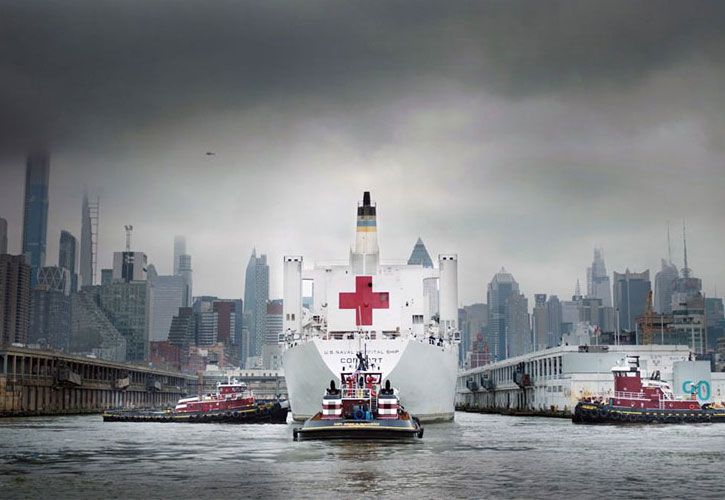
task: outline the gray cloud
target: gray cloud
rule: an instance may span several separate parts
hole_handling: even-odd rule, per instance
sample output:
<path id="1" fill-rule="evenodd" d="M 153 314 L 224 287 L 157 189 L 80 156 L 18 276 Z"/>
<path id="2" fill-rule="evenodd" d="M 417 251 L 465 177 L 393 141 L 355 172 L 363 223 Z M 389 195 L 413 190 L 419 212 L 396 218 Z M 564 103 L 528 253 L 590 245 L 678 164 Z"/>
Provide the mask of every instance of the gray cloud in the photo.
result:
<path id="1" fill-rule="evenodd" d="M 49 143 L 53 152 L 50 227 L 77 229 L 80 192 L 84 183 L 103 194 L 102 260 L 122 244 L 122 224 L 134 222 L 137 240 L 156 262 L 166 260 L 174 232 L 193 234 L 197 286 L 210 293 L 241 295 L 241 277 L 230 284 L 228 268 L 241 269 L 253 244 L 272 253 L 299 252 L 318 258 L 343 256 L 350 239 L 350 208 L 364 188 L 371 188 L 381 207 L 383 248 L 388 257 L 404 258 L 419 233 L 435 251 L 459 250 L 465 271 L 462 294 L 466 301 L 482 298 L 483 283 L 503 264 L 512 270 L 526 292 L 553 291 L 566 296 L 587 263 L 594 243 L 606 246 L 610 268 L 655 266 L 662 251 L 665 220 L 688 219 L 701 244 L 700 266 L 712 282 L 725 281 L 717 250 L 723 243 L 723 178 L 725 7 L 719 2 L 614 1 L 444 2 L 54 2 L 4 1 L 0 9 L 0 209 L 18 231 L 23 152 L 32 144 Z"/>

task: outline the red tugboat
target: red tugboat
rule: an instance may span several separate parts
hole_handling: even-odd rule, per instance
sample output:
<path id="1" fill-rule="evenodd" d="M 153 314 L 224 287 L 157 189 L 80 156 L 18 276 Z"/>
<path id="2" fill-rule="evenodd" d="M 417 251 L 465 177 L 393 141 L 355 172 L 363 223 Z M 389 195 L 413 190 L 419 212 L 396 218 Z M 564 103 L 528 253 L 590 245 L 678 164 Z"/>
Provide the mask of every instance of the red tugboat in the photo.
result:
<path id="1" fill-rule="evenodd" d="M 230 379 L 225 383 L 218 383 L 216 393 L 180 399 L 173 411 L 138 410 L 134 411 L 108 411 L 103 414 L 103 421 L 156 422 L 178 422 L 205 423 L 209 422 L 230 423 L 285 423 L 289 409 L 288 401 L 261 402 L 255 399 L 253 392 L 247 388 L 246 384 Z"/>
<path id="2" fill-rule="evenodd" d="M 685 423 L 708 422 L 725 422 L 725 409 L 722 405 L 700 404 L 695 398 L 687 400 L 675 398 L 670 384 L 660 379 L 659 370 L 649 378 L 642 379 L 639 363 L 639 356 L 628 356 L 626 366 L 616 366 L 612 368 L 614 379 L 614 395 L 607 403 L 587 399 L 579 402 L 575 408 L 572 420 L 576 423 Z"/>
<path id="3" fill-rule="evenodd" d="M 382 387 L 382 373 L 368 371 L 368 357 L 358 351 L 358 367 L 354 373 L 341 373 L 342 387 L 338 389 L 333 379 L 323 398 L 322 410 L 305 422 L 301 428 L 294 428 L 293 435 L 295 440 L 310 439 L 395 439 L 422 438 L 424 430 L 417 419 L 404 410 L 388 379 Z"/>
<path id="4" fill-rule="evenodd" d="M 217 393 L 187 398 L 183 398 L 179 400 L 175 408 L 175 412 L 180 413 L 193 413 L 223 411 L 234 411 L 245 410 L 251 408 L 255 405 L 255 399 L 252 391 L 247 388 L 246 384 L 238 382 L 230 379 L 227 383 L 219 383 L 217 386 Z"/>

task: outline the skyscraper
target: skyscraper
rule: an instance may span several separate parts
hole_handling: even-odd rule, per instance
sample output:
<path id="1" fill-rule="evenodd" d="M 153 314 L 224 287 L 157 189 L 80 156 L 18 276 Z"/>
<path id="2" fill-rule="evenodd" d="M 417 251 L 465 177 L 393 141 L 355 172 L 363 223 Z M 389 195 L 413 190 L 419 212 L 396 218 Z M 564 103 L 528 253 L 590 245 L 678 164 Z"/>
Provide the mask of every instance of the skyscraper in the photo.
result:
<path id="1" fill-rule="evenodd" d="M 267 304 L 269 297 L 269 269 L 267 262 L 266 255 L 256 256 L 256 248 L 252 254 L 248 263 L 245 274 L 245 287 L 244 306 L 245 318 L 249 318 L 246 326 L 248 334 L 245 357 L 249 358 L 261 356 L 267 330 L 266 320 Z"/>
<path id="2" fill-rule="evenodd" d="M 113 284 L 98 286 L 98 304 L 115 328 L 126 339 L 126 361 L 143 361 L 148 359 L 149 349 L 149 319 L 150 314 L 149 285 L 147 281 L 133 281 L 127 282 L 114 280 Z"/>
<path id="3" fill-rule="evenodd" d="M 30 282 L 31 268 L 26 262 L 24 256 L 13 256 L 5 254 L 0 254 L 0 343 L 26 343 L 27 339 L 30 308 Z"/>
<path id="4" fill-rule="evenodd" d="M 149 338 L 151 342 L 168 340 L 169 332 L 173 317 L 178 313 L 179 308 L 184 306 L 183 302 L 185 289 L 182 276 L 172 275 L 161 276 L 157 274 L 153 265 L 148 265 L 148 279 L 150 287 L 151 306 L 150 309 L 150 327 Z"/>
<path id="5" fill-rule="evenodd" d="M 102 359 L 124 362 L 127 358 L 127 344 L 126 339 L 116 328 L 106 312 L 100 306 L 100 291 L 103 286 L 85 287 L 71 297 L 71 345 L 70 350 L 75 353 L 92 354 Z"/>
<path id="6" fill-rule="evenodd" d="M 169 343 L 181 349 L 182 353 L 188 354 L 189 347 L 195 344 L 195 333 L 196 329 L 195 322 L 195 316 L 192 307 L 183 307 L 179 309 L 177 314 L 173 317 L 168 336 Z"/>
<path id="7" fill-rule="evenodd" d="M 7 225 L 7 221 L 3 218 L 0 217 L 0 254 L 7 254 L 8 252 Z"/>
<path id="8" fill-rule="evenodd" d="M 186 249 L 186 241 L 185 237 L 177 234 L 174 238 L 173 257 L 173 274 L 176 275 L 182 274 L 180 272 L 180 260 L 181 256 L 187 254 Z"/>
<path id="9" fill-rule="evenodd" d="M 76 273 L 77 244 L 77 240 L 70 232 L 63 230 L 61 233 L 59 247 L 59 267 L 68 270 L 70 274 L 70 288 L 72 292 L 76 292 L 78 288 L 78 277 Z"/>
<path id="10" fill-rule="evenodd" d="M 47 228 L 48 204 L 49 158 L 46 152 L 33 152 L 28 155 L 26 165 L 26 174 L 24 204 L 24 215 L 22 241 L 22 252 L 31 268 L 31 287 L 35 286 L 38 270 L 45 265 Z"/>
<path id="11" fill-rule="evenodd" d="M 553 347 L 559 345 L 563 333 L 562 328 L 563 318 L 562 309 L 562 305 L 557 295 L 550 295 L 547 301 L 547 317 L 548 321 L 547 336 L 547 347 Z"/>
<path id="12" fill-rule="evenodd" d="M 612 307 L 612 295 L 609 277 L 608 277 L 603 256 L 603 249 L 599 249 L 595 248 L 593 262 L 591 267 L 587 268 L 587 296 L 592 297 L 601 298 L 603 307 Z"/>
<path id="13" fill-rule="evenodd" d="M 430 278 L 423 281 L 424 293 L 424 297 L 426 301 L 426 308 L 424 312 L 424 319 L 427 324 L 434 315 L 439 313 L 438 281 L 434 278 Z M 433 262 L 421 238 L 418 238 L 414 246 L 408 261 L 408 265 L 420 265 L 426 268 L 433 269 Z"/>
<path id="14" fill-rule="evenodd" d="M 38 282 L 31 294 L 31 311 L 29 325 L 28 343 L 35 343 L 52 348 L 66 351 L 70 348 L 71 332 L 71 299 L 72 279 L 69 270 L 63 267 L 50 266 L 41 268 L 38 274 Z"/>
<path id="15" fill-rule="evenodd" d="M 548 315 L 547 298 L 547 294 L 534 294 L 535 303 L 533 308 L 532 321 L 533 345 L 536 351 L 544 349 L 547 347 L 548 339 L 548 326 L 549 320 Z"/>
<path id="16" fill-rule="evenodd" d="M 528 312 L 528 300 L 523 294 L 517 293 L 513 293 L 508 300 L 508 316 L 507 320 L 509 325 L 509 348 L 508 357 L 518 356 L 532 351 L 530 322 L 530 318 Z"/>
<path id="17" fill-rule="evenodd" d="M 193 298 L 192 268 L 191 265 L 191 256 L 187 254 L 182 254 L 179 258 L 179 275 L 182 276 L 184 287 L 184 291 L 183 302 L 185 307 L 191 307 Z"/>
<path id="18" fill-rule="evenodd" d="M 680 277 L 676 266 L 670 261 L 663 259 L 661 261 L 661 270 L 655 274 L 655 294 L 654 307 L 655 311 L 661 314 L 672 314 L 672 297 L 676 280 Z"/>
<path id="19" fill-rule="evenodd" d="M 145 253 L 141 252 L 124 251 L 122 252 L 114 252 L 113 263 L 113 280 L 126 282 L 139 281 L 145 281 L 147 278 L 147 257 Z"/>
<path id="20" fill-rule="evenodd" d="M 427 268 L 433 268 L 433 263 L 431 258 L 421 238 L 419 237 L 415 244 L 410 256 L 408 260 L 408 265 L 421 265 Z"/>
<path id="21" fill-rule="evenodd" d="M 80 267 L 79 271 L 80 277 L 80 286 L 90 286 L 94 284 L 94 270 L 93 265 L 94 261 L 93 232 L 93 222 L 91 208 L 88 198 L 87 193 L 84 192 L 82 204 L 81 232 L 80 249 Z"/>
<path id="22" fill-rule="evenodd" d="M 706 323 L 708 347 L 711 350 L 715 350 L 718 342 L 721 338 L 725 337 L 725 312 L 722 298 L 705 298 L 705 323 Z"/>
<path id="23" fill-rule="evenodd" d="M 640 273 L 634 273 L 626 269 L 625 273 L 620 273 L 614 272 L 614 300 L 615 306 L 618 316 L 618 323 L 619 329 L 634 332 L 636 327 L 636 319 L 644 314 L 648 295 L 651 290 L 651 284 L 648 269 Z"/>
<path id="24" fill-rule="evenodd" d="M 511 338 L 519 333 L 513 331 L 512 318 L 510 311 L 510 301 L 516 302 L 516 298 L 519 294 L 519 286 L 511 274 L 503 268 L 493 278 L 489 284 L 487 293 L 488 313 L 488 343 L 495 360 L 501 360 L 507 358 L 511 349 Z"/>

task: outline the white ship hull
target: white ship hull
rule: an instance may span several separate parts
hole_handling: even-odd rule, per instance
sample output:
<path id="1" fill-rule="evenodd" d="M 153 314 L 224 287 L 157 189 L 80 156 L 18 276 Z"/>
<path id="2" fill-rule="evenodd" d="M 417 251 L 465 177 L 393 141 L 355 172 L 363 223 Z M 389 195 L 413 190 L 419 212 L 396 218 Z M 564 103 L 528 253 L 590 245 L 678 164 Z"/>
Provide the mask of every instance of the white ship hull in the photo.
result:
<path id="1" fill-rule="evenodd" d="M 366 340 L 351 339 L 345 340 L 330 340 L 315 338 L 287 348 L 283 355 L 286 382 L 292 415 L 295 420 L 305 420 L 320 411 L 324 390 L 333 379 L 339 386 L 341 373 L 354 369 L 355 353 L 364 348 L 370 360 L 383 374 L 383 380 L 390 380 L 392 385 L 398 389 L 401 403 L 409 412 L 424 421 L 453 420 L 458 358 L 457 345 L 446 343 L 443 347 L 430 344 L 427 339 L 406 338 Z"/>

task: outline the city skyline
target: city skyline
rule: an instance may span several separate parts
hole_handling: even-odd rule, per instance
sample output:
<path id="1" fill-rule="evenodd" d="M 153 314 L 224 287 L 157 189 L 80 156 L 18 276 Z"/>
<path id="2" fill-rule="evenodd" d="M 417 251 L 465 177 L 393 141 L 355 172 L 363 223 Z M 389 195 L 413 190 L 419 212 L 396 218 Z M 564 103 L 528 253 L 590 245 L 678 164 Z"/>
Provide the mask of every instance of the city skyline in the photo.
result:
<path id="1" fill-rule="evenodd" d="M 150 265 L 152 264 L 158 269 L 160 274 L 173 274 L 174 253 L 177 249 L 176 239 L 180 237 L 184 239 L 184 251 L 186 251 L 186 237 L 177 235 L 178 231 L 171 231 L 172 235 L 169 241 L 160 242 L 154 238 L 151 244 L 139 240 L 137 226 L 134 226 L 134 249 L 141 249 L 149 246 L 153 248 L 161 248 L 160 257 L 155 257 L 147 253 Z M 581 257 L 582 267 L 578 274 L 574 273 L 568 278 L 559 276 L 556 280 L 558 288 L 534 288 L 530 280 L 522 279 L 522 293 L 528 298 L 533 298 L 536 293 L 545 293 L 551 295 L 557 295 L 563 298 L 567 298 L 573 295 L 576 281 L 586 280 L 587 272 L 591 263 L 591 258 Z M 105 238 L 105 231 L 109 230 L 101 219 L 101 235 L 99 244 L 98 267 L 98 275 L 96 279 L 100 282 L 100 269 L 113 268 L 113 253 L 123 249 L 125 234 L 122 227 L 117 231 L 118 235 L 110 235 Z M 244 265 L 239 270 L 239 281 L 230 278 L 226 272 L 226 280 L 219 286 L 194 291 L 194 296 L 213 295 L 234 297 L 243 296 L 244 278 Z M 462 295 L 460 306 L 485 301 L 485 290 L 488 282 L 498 271 L 494 271 L 490 276 L 483 275 L 477 283 L 473 276 L 464 275 L 461 281 L 468 285 L 468 296 Z M 281 296 L 281 262 L 272 261 L 268 257 L 278 255 L 281 261 L 283 254 L 278 252 L 265 250 L 270 268 L 270 297 Z M 669 220 L 664 227 L 664 233 L 662 254 L 665 255 L 668 251 L 674 254 L 672 261 L 675 266 L 681 269 L 684 265 L 682 243 L 678 241 L 672 241 L 668 238 Z M 702 271 L 698 265 L 694 272 L 703 280 L 703 293 L 707 296 L 717 297 L 717 282 L 713 275 Z M 607 254 L 607 268 L 622 271 L 627 268 L 637 268 L 637 266 L 625 263 L 617 265 L 610 265 L 610 253 L 604 245 L 598 244 L 591 247 L 589 251 L 601 252 L 603 249 Z M 48 238 L 46 254 L 50 255 L 57 254 L 60 250 L 57 240 L 65 231 L 73 234 L 74 230 L 61 229 L 59 225 L 57 238 Z M 21 254 L 14 250 L 13 225 L 8 221 L 8 254 Z M 652 261 L 652 265 L 644 265 L 640 268 L 650 270 L 653 276 L 658 269 L 653 263 L 663 258 L 653 257 L 646 259 L 646 263 Z M 106 240 L 118 241 L 119 249 L 106 251 L 108 244 Z M 329 258 L 321 257 L 313 260 L 323 261 L 338 258 L 344 253 L 344 246 L 342 251 Z M 389 256 L 386 260 L 397 261 L 404 260 L 404 257 Z M 203 270 L 195 269 L 195 279 L 205 279 L 197 277 L 204 274 Z M 48 212 L 49 221 L 53 219 L 52 200 Z M 396 233 L 396 247 L 400 244 L 400 232 Z M 48 235 L 53 233 L 54 229 L 49 222 Z M 142 234 L 148 235 L 152 232 L 149 227 Z M 410 248 L 414 248 L 421 237 L 416 237 L 415 243 Z M 384 242 L 380 253 L 385 255 Z M 606 276 L 611 279 L 613 275 L 611 270 Z M 410 254 L 410 250 L 402 252 L 403 256 Z M 623 252 L 613 252 L 622 258 Z M 48 190 L 52 192 L 52 179 Z M 80 222 L 76 225 L 80 234 Z M 22 224 L 16 231 L 22 232 Z M 700 253 L 700 249 L 696 247 L 696 253 Z M 343 215 L 340 219 L 350 218 Z M 234 260 L 239 260 L 239 256 L 235 256 Z M 494 265 L 489 263 L 486 267 L 490 267 Z M 478 285 L 478 296 L 475 289 Z M 246 262 L 248 257 L 242 256 Z M 430 238 L 435 241 L 440 238 Z M 285 252 L 284 254 L 289 254 L 294 252 Z M 572 283 L 567 282 L 573 278 Z M 253 250 L 256 245 L 251 245 Z M 53 170 L 51 165 L 51 177 Z M 164 243 L 166 247 L 164 255 Z M 611 294 L 611 282 L 609 288 Z M 225 259 L 230 257 L 226 254 Z M 691 241 L 690 246 L 694 246 Z M 553 277 L 549 275 L 549 280 Z M 474 288 L 473 293 L 470 288 Z"/>
<path id="2" fill-rule="evenodd" d="M 419 236 L 432 254 L 455 252 L 461 257 L 461 303 L 481 302 L 486 284 L 502 265 L 516 275 L 527 298 L 538 292 L 569 297 L 578 278 L 584 284 L 593 247 L 604 247 L 609 270 L 648 269 L 654 274 L 667 254 L 666 224 L 688 221 L 691 265 L 702 279 L 707 296 L 725 287 L 725 272 L 720 253 L 724 241 L 722 151 L 725 64 L 722 5 L 709 2 L 655 8 L 645 2 L 577 2 L 566 9 L 502 4 L 418 6 L 414 13 L 387 3 L 370 5 L 363 14 L 348 5 L 326 6 L 311 2 L 293 9 L 224 4 L 213 9 L 168 11 L 161 5 L 85 8 L 81 3 L 61 6 L 42 2 L 46 16 L 26 2 L 4 4 L 12 23 L 4 33 L 3 50 L 12 55 L 1 62 L 0 94 L 8 105 L 0 117 L 0 216 L 8 220 L 10 253 L 19 253 L 25 154 L 42 143 L 51 154 L 47 255 L 56 255 L 59 230 L 66 229 L 82 240 L 78 210 L 84 186 L 102 199 L 98 270 L 109 267 L 112 253 L 123 248 L 123 225 L 134 224 L 136 245 L 163 274 L 171 274 L 170 250 L 175 233 L 187 235 L 197 293 L 241 298 L 245 262 L 254 245 L 269 256 L 271 296 L 280 296 L 282 255 L 302 254 L 311 260 L 343 259 L 353 239 L 347 207 L 362 191 L 370 189 L 382 210 L 379 224 L 381 259 L 404 260 Z M 187 33 L 194 45 L 178 44 L 178 33 Z M 27 41 L 28 26 L 39 36 Z M 421 37 L 421 29 L 442 35 Z"/>

